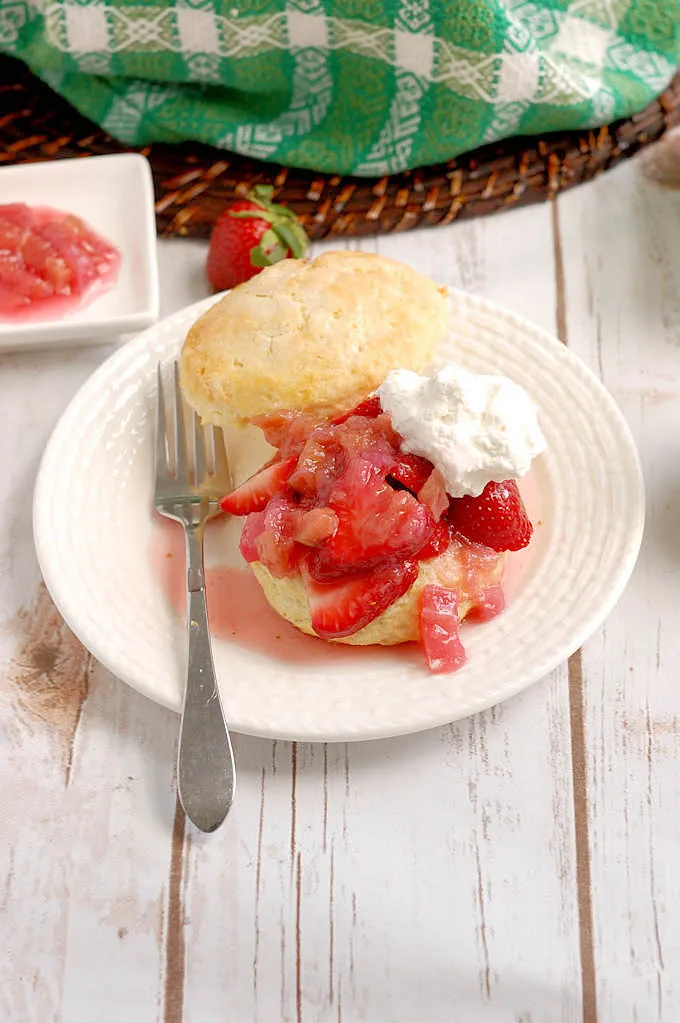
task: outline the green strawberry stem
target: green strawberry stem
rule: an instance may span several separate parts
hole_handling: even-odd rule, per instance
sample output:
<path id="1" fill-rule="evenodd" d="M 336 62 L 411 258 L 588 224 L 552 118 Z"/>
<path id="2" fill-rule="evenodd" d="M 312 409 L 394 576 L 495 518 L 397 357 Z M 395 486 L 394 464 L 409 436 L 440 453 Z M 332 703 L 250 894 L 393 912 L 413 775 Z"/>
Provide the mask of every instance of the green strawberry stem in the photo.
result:
<path id="1" fill-rule="evenodd" d="M 266 206 L 270 204 L 273 198 L 274 191 L 274 187 L 270 185 L 256 184 L 247 194 L 251 201 L 259 202 Z"/>
<path id="2" fill-rule="evenodd" d="M 252 218 L 266 221 L 270 226 L 261 239 L 260 244 L 252 249 L 250 255 L 252 265 L 261 268 L 272 265 L 284 258 L 289 252 L 293 258 L 303 258 L 308 248 L 309 240 L 294 211 L 282 205 L 271 202 L 274 190 L 271 185 L 257 185 L 247 193 L 246 198 L 257 206 L 251 210 L 228 211 L 230 216 L 240 219 Z"/>

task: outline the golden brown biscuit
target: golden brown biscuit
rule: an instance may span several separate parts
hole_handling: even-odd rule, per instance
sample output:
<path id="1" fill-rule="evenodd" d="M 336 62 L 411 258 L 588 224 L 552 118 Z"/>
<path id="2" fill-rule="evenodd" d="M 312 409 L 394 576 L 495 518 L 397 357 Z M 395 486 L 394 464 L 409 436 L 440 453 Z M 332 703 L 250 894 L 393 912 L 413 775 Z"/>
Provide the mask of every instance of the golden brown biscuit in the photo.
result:
<path id="1" fill-rule="evenodd" d="M 364 252 L 330 251 L 310 262 L 290 259 L 281 261 L 231 291 L 197 320 L 188 333 L 181 356 L 181 383 L 186 398 L 205 421 L 221 425 L 282 409 L 311 409 L 326 414 L 352 407 L 381 384 L 389 370 L 396 368 L 423 369 L 450 325 L 448 303 L 443 290 L 404 264 Z"/>
<path id="2" fill-rule="evenodd" d="M 353 635 L 332 641 L 355 645 L 392 645 L 420 639 L 419 622 L 420 599 L 423 588 L 428 585 L 436 585 L 456 590 L 458 597 L 458 613 L 461 620 L 466 616 L 472 606 L 472 595 L 467 588 L 469 559 L 466 549 L 454 543 L 436 558 L 420 562 L 418 576 L 408 591 L 371 622 Z M 303 632 L 313 635 L 309 604 L 303 582 L 299 574 L 276 579 L 260 561 L 250 564 L 270 605 L 284 618 Z M 483 581 L 484 586 L 493 586 L 501 581 L 504 565 L 504 554 L 485 551 L 476 558 L 476 580 Z"/>

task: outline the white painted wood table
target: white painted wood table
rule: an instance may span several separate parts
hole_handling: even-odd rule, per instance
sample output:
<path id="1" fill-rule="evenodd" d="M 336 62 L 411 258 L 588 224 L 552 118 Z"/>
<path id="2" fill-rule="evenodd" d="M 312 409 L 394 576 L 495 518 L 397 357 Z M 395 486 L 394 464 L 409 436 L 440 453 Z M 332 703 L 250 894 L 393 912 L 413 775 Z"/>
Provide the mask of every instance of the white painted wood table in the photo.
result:
<path id="1" fill-rule="evenodd" d="M 355 1021 L 453 1023 L 676 1023 L 680 1018 L 680 683 L 680 194 L 651 185 L 634 162 L 549 204 L 449 227 L 352 244 L 404 260 L 441 281 L 490 297 L 560 336 L 603 379 L 623 409 L 639 447 L 646 477 L 648 519 L 642 553 L 629 587 L 603 627 L 564 665 L 522 695 L 470 720 L 401 739 L 325 746 L 237 737 L 238 799 L 226 826 L 209 839 L 193 833 L 176 808 L 173 772 L 178 719 L 121 684 L 93 661 L 61 621 L 40 581 L 31 532 L 31 496 L 40 455 L 59 414 L 110 348 L 0 357 L 2 471 L 0 475 L 0 707 L 2 768 L 0 834 L 0 1020 L 4 1023 L 228 1023 Z M 159 243 L 164 315 L 204 295 L 204 244 L 177 240 Z"/>

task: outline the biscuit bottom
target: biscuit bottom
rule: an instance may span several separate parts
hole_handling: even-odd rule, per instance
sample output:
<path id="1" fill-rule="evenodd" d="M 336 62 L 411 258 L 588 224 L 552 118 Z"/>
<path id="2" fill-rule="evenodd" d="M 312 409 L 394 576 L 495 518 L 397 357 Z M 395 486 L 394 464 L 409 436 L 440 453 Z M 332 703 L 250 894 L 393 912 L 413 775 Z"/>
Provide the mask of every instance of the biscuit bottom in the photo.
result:
<path id="1" fill-rule="evenodd" d="M 485 591 L 501 582 L 505 561 L 505 554 L 453 541 L 444 552 L 429 560 L 420 562 L 418 575 L 411 588 L 372 621 L 354 634 L 331 641 L 355 645 L 394 645 L 420 639 L 419 615 L 422 589 L 429 584 L 451 589 L 457 592 L 459 617 L 462 621 Z M 251 567 L 269 603 L 279 615 L 303 632 L 313 636 L 310 608 L 304 584 L 299 572 L 277 579 L 261 562 L 252 562 Z"/>

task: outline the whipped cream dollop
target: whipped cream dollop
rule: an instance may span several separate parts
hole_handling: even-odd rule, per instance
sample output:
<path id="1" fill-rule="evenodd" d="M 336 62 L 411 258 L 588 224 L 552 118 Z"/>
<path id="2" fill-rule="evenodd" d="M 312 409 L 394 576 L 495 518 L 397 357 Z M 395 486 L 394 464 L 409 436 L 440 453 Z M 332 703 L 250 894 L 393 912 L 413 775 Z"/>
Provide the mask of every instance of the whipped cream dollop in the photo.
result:
<path id="1" fill-rule="evenodd" d="M 390 413 L 394 428 L 404 438 L 403 451 L 427 458 L 443 476 L 447 492 L 453 497 L 479 496 L 488 482 L 522 478 L 529 470 L 532 460 L 546 448 L 546 442 L 538 422 L 537 411 L 530 397 L 521 386 L 504 376 L 475 374 L 452 364 L 447 364 L 427 378 L 404 368 L 391 371 L 377 391 L 383 410 Z"/>

